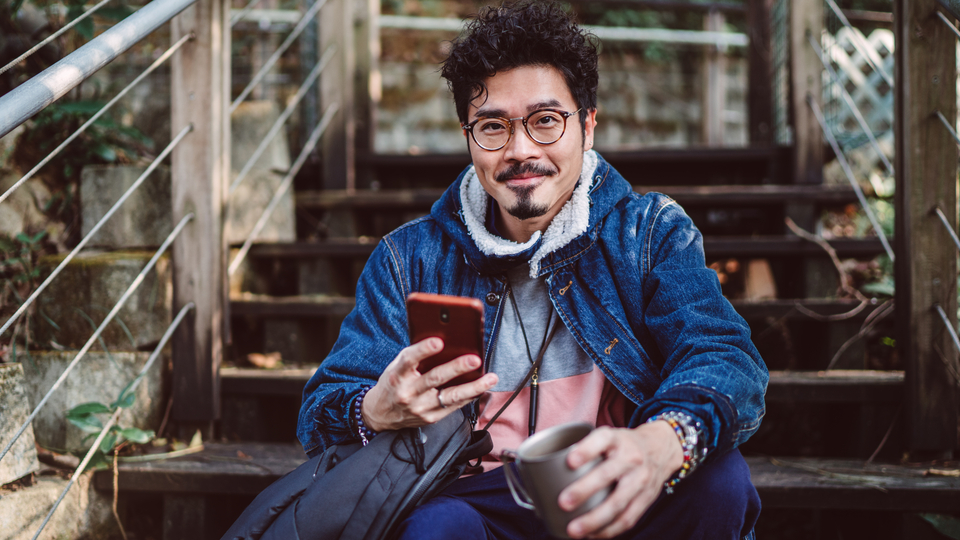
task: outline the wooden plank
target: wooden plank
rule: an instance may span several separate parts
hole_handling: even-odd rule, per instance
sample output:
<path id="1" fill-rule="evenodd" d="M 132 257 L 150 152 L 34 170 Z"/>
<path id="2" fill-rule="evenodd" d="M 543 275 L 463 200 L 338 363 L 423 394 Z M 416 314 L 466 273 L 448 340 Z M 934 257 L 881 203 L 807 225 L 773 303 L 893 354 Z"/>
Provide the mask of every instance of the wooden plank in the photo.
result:
<path id="1" fill-rule="evenodd" d="M 702 142 L 708 146 L 721 146 L 724 141 L 724 112 L 726 108 L 726 82 L 727 60 L 725 52 L 716 47 L 706 47 L 703 69 L 704 79 L 702 102 Z M 704 16 L 704 31 L 723 32 L 726 20 L 723 13 L 716 10 L 711 10 Z"/>
<path id="2" fill-rule="evenodd" d="M 791 93 L 790 100 L 795 156 L 794 162 L 796 169 L 795 182 L 803 184 L 813 184 L 822 183 L 823 143 L 821 128 L 807 102 L 808 96 L 820 102 L 822 94 L 822 65 L 809 42 L 809 37 L 818 38 L 821 34 L 823 19 L 823 0 L 790 0 L 789 5 L 789 21 Z"/>
<path id="3" fill-rule="evenodd" d="M 771 236 L 767 237 L 704 237 L 704 248 L 707 258 L 732 257 L 761 257 L 765 258 L 788 257 L 827 257 L 826 252 L 819 246 L 794 236 Z M 379 238 L 369 237 L 361 237 L 353 239 L 332 239 L 321 242 L 302 242 L 254 244 L 248 254 L 250 258 L 267 259 L 310 259 L 326 257 L 365 258 L 369 256 L 379 242 Z M 885 253 L 882 245 L 876 238 L 869 239 L 839 239 L 828 241 L 840 257 L 871 257 Z"/>
<path id="4" fill-rule="evenodd" d="M 163 524 L 162 536 L 163 540 L 203 540 L 209 538 L 206 528 L 206 498 L 199 495 L 185 495 L 177 493 L 166 493 L 163 498 Z"/>
<path id="5" fill-rule="evenodd" d="M 355 49 L 353 41 L 354 17 L 352 1 L 346 0 L 329 0 L 320 13 L 320 51 L 326 51 L 332 45 L 337 47 L 336 57 L 320 77 L 320 101 L 322 110 L 335 103 L 339 105 L 339 110 L 322 137 L 320 145 L 323 158 L 323 185 L 325 189 L 342 189 L 351 190 L 355 188 L 354 149 L 355 130 L 354 113 L 354 81 Z"/>
<path id="6" fill-rule="evenodd" d="M 300 396 L 306 383 L 316 370 L 316 367 L 304 368 L 287 368 L 272 370 L 253 368 L 231 368 L 223 367 L 220 373 L 222 384 L 222 391 L 224 395 L 232 394 L 255 395 L 283 395 Z"/>
<path id="7" fill-rule="evenodd" d="M 826 205 L 848 204 L 857 201 L 853 189 L 846 186 L 776 185 L 719 185 L 715 186 L 633 186 L 638 193 L 657 192 L 670 196 L 683 206 L 702 205 L 782 205 L 798 201 Z M 408 209 L 428 210 L 443 193 L 444 189 L 404 189 L 400 190 L 357 190 L 352 193 L 342 190 L 316 191 L 301 191 L 296 194 L 296 204 L 298 208 L 320 210 L 351 208 Z"/>
<path id="8" fill-rule="evenodd" d="M 829 371 L 771 371 L 766 397 L 766 402 L 798 403 L 802 402 L 825 403 L 897 403 L 902 400 L 904 375 L 903 371 L 841 370 Z"/>
<path id="9" fill-rule="evenodd" d="M 789 508 L 891 510 L 911 512 L 953 512 L 960 504 L 960 477 L 929 475 L 930 466 L 916 465 L 866 464 L 862 461 L 795 458 L 774 460 L 764 457 L 746 457 L 752 479 L 766 508 Z M 119 488 L 121 492 L 216 494 L 255 494 L 284 474 L 307 460 L 299 444 L 238 443 L 208 443 L 201 454 L 161 461 L 120 465 Z M 108 469 L 94 473 L 95 488 L 104 491 L 112 490 L 112 473 Z"/>
<path id="10" fill-rule="evenodd" d="M 235 295 L 231 297 L 231 314 L 235 316 L 254 316 L 265 317 L 342 316 L 348 314 L 353 308 L 355 301 L 353 297 L 341 297 L 310 295 L 278 297 L 245 293 L 241 295 Z"/>
<path id="11" fill-rule="evenodd" d="M 380 0 L 361 0 L 354 2 L 356 21 L 354 37 L 355 47 L 354 85 L 355 129 L 355 155 L 369 155 L 375 151 L 375 140 L 378 105 L 382 94 L 382 81 L 379 63 L 381 47 L 379 22 L 380 10 Z M 368 186 L 374 178 L 373 164 L 367 161 L 355 159 L 357 180 L 357 185 Z"/>
<path id="12" fill-rule="evenodd" d="M 915 451 L 946 452 L 958 448 L 958 381 L 949 374 L 946 364 L 957 366 L 957 352 L 942 322 L 931 307 L 938 302 L 947 313 L 952 326 L 956 327 L 957 297 L 957 252 L 946 230 L 932 211 L 940 205 L 955 231 L 957 224 L 957 145 L 935 115 L 938 110 L 949 119 L 957 119 L 956 92 L 956 38 L 936 15 L 936 0 L 897 1 L 895 5 L 896 73 L 896 202 L 895 246 L 897 345 L 906 367 L 906 420 L 908 446 Z"/>
<path id="13" fill-rule="evenodd" d="M 748 64 L 748 92 L 747 101 L 749 128 L 749 140 L 751 145 L 773 145 L 773 85 L 772 44 L 771 40 L 772 30 L 771 16 L 773 0 L 747 0 L 747 26 L 749 33 Z"/>
<path id="14" fill-rule="evenodd" d="M 191 301 L 197 306 L 180 326 L 173 339 L 173 418 L 183 425 L 195 423 L 209 431 L 212 422 L 219 417 L 220 404 L 218 375 L 222 352 L 223 292 L 226 286 L 223 259 L 225 255 L 221 229 L 224 186 L 230 169 L 228 140 L 230 135 L 228 107 L 230 45 L 229 12 L 220 0 L 200 0 L 172 21 L 171 33 L 174 40 L 192 33 L 196 38 L 171 59 L 171 124 L 174 131 L 193 123 L 194 131 L 172 154 L 172 194 L 174 223 L 190 212 L 196 215 L 173 245 L 174 277 L 174 313 Z"/>

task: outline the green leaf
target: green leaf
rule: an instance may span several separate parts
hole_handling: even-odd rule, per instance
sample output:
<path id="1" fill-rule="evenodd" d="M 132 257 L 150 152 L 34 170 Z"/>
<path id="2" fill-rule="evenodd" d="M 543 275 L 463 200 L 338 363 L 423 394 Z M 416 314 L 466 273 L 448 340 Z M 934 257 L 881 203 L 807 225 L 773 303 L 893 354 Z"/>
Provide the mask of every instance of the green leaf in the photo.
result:
<path id="1" fill-rule="evenodd" d="M 949 538 L 956 540 L 960 540 L 960 518 L 948 515 L 936 514 L 920 514 L 921 517 L 935 527 L 937 531 Z"/>
<path id="2" fill-rule="evenodd" d="M 151 430 L 141 430 L 137 428 L 125 428 L 119 430 L 121 435 L 125 438 L 135 443 L 141 444 L 145 444 L 155 437 L 155 432 Z"/>
<path id="3" fill-rule="evenodd" d="M 99 450 L 105 454 L 109 453 L 118 442 L 117 437 L 117 432 L 112 429 L 107 434 L 101 441 L 100 445 Z"/>
<path id="4" fill-rule="evenodd" d="M 34 236 L 29 240 L 29 244 L 33 245 L 40 241 L 41 240 L 47 235 L 47 231 L 45 230 L 41 231 Z"/>
<path id="5" fill-rule="evenodd" d="M 24 233 L 20 232 L 15 237 L 17 241 L 18 241 L 22 244 L 29 244 L 30 240 L 28 236 Z"/>
<path id="6" fill-rule="evenodd" d="M 102 430 L 103 426 L 99 419 L 91 414 L 87 415 L 77 416 L 68 416 L 67 420 L 82 430 L 88 433 L 98 433 Z"/>
<path id="7" fill-rule="evenodd" d="M 117 161 L 117 155 L 115 151 L 104 143 L 101 142 L 94 144 L 92 149 L 95 154 L 103 160 L 111 163 Z"/>
<path id="8" fill-rule="evenodd" d="M 98 402 L 89 402 L 77 406 L 71 409 L 67 414 L 68 417 L 77 416 L 81 416 L 100 413 L 110 413 L 113 411 L 107 406 Z"/>
<path id="9" fill-rule="evenodd" d="M 136 395 L 133 393 L 126 393 L 127 389 L 124 389 L 124 391 L 118 399 L 111 405 L 116 408 L 128 408 L 132 407 L 136 399 Z"/>

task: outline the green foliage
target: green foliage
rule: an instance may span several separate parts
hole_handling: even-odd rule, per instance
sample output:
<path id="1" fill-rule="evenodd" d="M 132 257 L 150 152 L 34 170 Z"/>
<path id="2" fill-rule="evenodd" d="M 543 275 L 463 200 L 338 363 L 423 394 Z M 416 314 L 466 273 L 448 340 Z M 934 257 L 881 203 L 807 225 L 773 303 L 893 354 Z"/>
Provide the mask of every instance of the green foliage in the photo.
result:
<path id="1" fill-rule="evenodd" d="M 135 395 L 131 391 L 132 387 L 140 377 L 138 376 L 121 391 L 117 399 L 109 405 L 97 402 L 90 402 L 79 405 L 68 411 L 66 417 L 69 422 L 88 434 L 84 441 L 95 439 L 104 430 L 104 424 L 100 415 L 112 415 L 120 409 L 131 408 L 135 402 Z M 152 430 L 143 430 L 133 427 L 124 427 L 114 423 L 109 428 L 92 457 L 88 467 L 95 468 L 106 466 L 110 461 L 108 456 L 116 450 L 118 446 L 127 441 L 139 444 L 145 444 L 149 442 L 156 436 Z M 86 454 L 88 450 L 77 454 L 81 456 Z"/>
<path id="2" fill-rule="evenodd" d="M 920 514 L 920 517 L 930 523 L 939 532 L 948 538 L 956 540 L 960 540 L 960 518 L 948 515 L 936 514 Z"/>

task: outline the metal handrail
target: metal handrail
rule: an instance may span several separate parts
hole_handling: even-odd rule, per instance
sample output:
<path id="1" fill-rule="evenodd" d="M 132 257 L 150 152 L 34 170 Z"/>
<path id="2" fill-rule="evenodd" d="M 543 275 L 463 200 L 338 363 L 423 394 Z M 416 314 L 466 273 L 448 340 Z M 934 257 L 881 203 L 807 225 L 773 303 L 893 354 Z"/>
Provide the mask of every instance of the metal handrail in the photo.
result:
<path id="1" fill-rule="evenodd" d="M 325 4 L 327 0 L 319 0 L 305 13 L 295 28 L 290 32 L 286 38 L 272 55 L 267 60 L 247 86 L 243 90 L 240 94 L 231 104 L 229 113 L 233 113 L 246 98 L 253 89 L 259 84 L 269 71 L 279 60 L 282 55 L 302 32 Z"/>
<path id="2" fill-rule="evenodd" d="M 112 0 L 103 0 L 99 3 L 92 7 L 76 18 L 28 50 L 12 61 L 0 68 L 0 74 L 2 74 L 23 61 L 64 33 L 90 16 Z"/>
<path id="3" fill-rule="evenodd" d="M 937 206 L 934 210 L 934 212 L 938 217 L 948 232 L 951 238 L 956 245 L 960 252 L 960 238 L 958 238 L 957 234 L 952 227 L 943 211 Z"/>
<path id="4" fill-rule="evenodd" d="M 936 13 L 940 20 L 944 22 L 949 29 L 953 32 L 958 39 L 960 39 L 960 32 L 954 23 L 949 20 L 946 16 L 944 16 L 942 12 L 938 11 Z"/>
<path id="5" fill-rule="evenodd" d="M 270 143 L 282 129 L 286 122 L 322 72 L 336 51 L 336 46 L 332 44 L 304 80 L 294 97 L 271 127 L 261 142 L 228 188 L 228 197 L 233 194 L 265 151 Z"/>
<path id="6" fill-rule="evenodd" d="M 843 25 L 850 31 L 854 38 L 852 42 L 854 46 L 864 59 L 885 82 L 892 88 L 894 85 L 894 81 L 887 72 L 875 63 L 870 53 L 872 53 L 871 47 L 864 41 L 861 33 L 852 26 L 845 15 L 834 0 L 824 0 L 828 5 L 838 18 Z"/>
<path id="7" fill-rule="evenodd" d="M 0 137 L 4 136 L 38 112 L 64 95 L 94 73 L 192 4 L 197 0 L 154 0 L 48 68 L 0 98 Z"/>
<path id="8" fill-rule="evenodd" d="M 895 259 L 895 254 L 886 237 L 876 217 L 870 208 L 865 196 L 836 140 L 827 126 L 823 115 L 818 104 L 808 95 L 806 100 L 814 113 L 825 137 L 832 148 L 849 182 L 853 188 L 861 205 L 886 252 L 892 263 Z"/>
<path id="9" fill-rule="evenodd" d="M 129 298 L 142 283 L 147 275 L 170 245 L 179 233 L 195 215 L 191 213 L 184 217 L 137 276 L 74 358 L 47 392 L 0 454 L 0 462 L 13 445 L 35 418 L 42 407 L 46 404 L 53 392 L 57 390 L 69 374 L 94 344 L 106 327 L 114 318 Z"/>
<path id="10" fill-rule="evenodd" d="M 329 123 L 339 108 L 339 104 L 335 103 L 329 106 L 318 124 L 314 129 L 297 158 L 278 188 L 273 197 L 253 228 L 234 259 L 229 266 L 228 275 L 232 276 L 246 256 L 254 240 L 259 236 L 273 212 L 291 186 L 294 178 L 318 143 Z"/>
<path id="11" fill-rule="evenodd" d="M 852 97 L 843 85 L 838 74 L 824 55 L 822 49 L 813 36 L 811 34 L 809 41 L 828 74 L 840 90 L 844 101 L 853 114 L 861 128 L 867 136 L 871 144 L 881 160 L 890 175 L 894 174 L 893 166 L 882 150 L 875 136 Z"/>
<path id="12" fill-rule="evenodd" d="M 232 15 L 230 22 L 231 27 L 235 26 L 238 22 L 258 4 L 263 0 L 251 0 L 246 6 Z"/>
<path id="13" fill-rule="evenodd" d="M 6 322 L 0 328 L 0 336 L 20 317 L 40 294 L 59 274 L 66 266 L 85 246 L 106 222 L 159 165 L 187 135 L 193 128 L 192 124 L 184 128 L 167 146 L 163 151 L 105 214 L 100 220 L 38 287 Z"/>
<path id="14" fill-rule="evenodd" d="M 960 0 L 938 0 L 938 3 L 952 15 L 956 19 L 960 19 Z"/>
<path id="15" fill-rule="evenodd" d="M 48 523 L 61 502 L 79 477 L 84 471 L 103 440 L 111 428 L 118 420 L 123 409 L 119 407 L 111 416 L 98 435 L 73 474 L 34 535 L 33 540 L 37 539 Z M 129 394 L 134 392 L 160 354 L 163 348 L 188 312 L 196 307 L 191 301 L 183 307 L 169 326 L 139 373 L 124 391 Z M 119 395 L 118 401 L 125 396 Z"/>
<path id="16" fill-rule="evenodd" d="M 17 189 L 57 155 L 67 146 L 92 125 L 104 114 L 109 110 L 134 87 L 165 62 L 188 41 L 194 38 L 192 34 L 182 37 L 157 59 L 145 70 L 83 124 L 72 134 L 8 189 L 0 197 L 0 204 L 4 201 Z"/>

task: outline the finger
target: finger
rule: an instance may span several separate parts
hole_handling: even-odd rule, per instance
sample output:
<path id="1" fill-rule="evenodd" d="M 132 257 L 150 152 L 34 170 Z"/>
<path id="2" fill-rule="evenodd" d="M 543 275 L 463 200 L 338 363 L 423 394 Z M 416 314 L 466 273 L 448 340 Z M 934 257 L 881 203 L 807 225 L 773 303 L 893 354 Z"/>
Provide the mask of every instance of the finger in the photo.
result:
<path id="1" fill-rule="evenodd" d="M 633 466 L 625 460 L 609 459 L 603 461 L 582 477 L 578 479 L 562 491 L 559 498 L 559 506 L 566 511 L 571 511 L 577 508 L 596 493 L 615 483 L 629 473 Z M 629 490 L 632 488 L 624 487 L 620 491 Z"/>
<path id="2" fill-rule="evenodd" d="M 567 458 L 567 463 L 570 468 L 576 469 L 585 464 L 604 454 L 610 449 L 614 442 L 614 430 L 604 427 L 594 430 L 586 437 L 572 447 Z"/>
<path id="3" fill-rule="evenodd" d="M 596 538 L 614 538 L 634 528 L 641 518 L 654 503 L 660 490 L 642 490 L 637 496 L 633 497 L 627 507 L 612 523 L 591 535 Z"/>
<path id="4" fill-rule="evenodd" d="M 416 370 L 421 361 L 443 350 L 444 344 L 441 338 L 434 337 L 422 340 L 403 349 L 396 359 L 398 370 L 402 372 L 410 372 Z"/>
<path id="5" fill-rule="evenodd" d="M 595 535 L 612 526 L 622 517 L 628 521 L 633 516 L 626 516 L 625 513 L 632 503 L 642 496 L 646 480 L 649 476 L 645 471 L 639 470 L 626 477 L 615 486 L 611 494 L 598 506 L 570 523 L 567 529 L 571 536 L 580 537 L 586 535 Z"/>
<path id="6" fill-rule="evenodd" d="M 483 363 L 477 355 L 470 354 L 461 356 L 435 367 L 427 372 L 417 383 L 417 391 L 420 393 L 425 393 L 432 389 L 443 385 L 461 375 L 479 369 Z"/>
<path id="7" fill-rule="evenodd" d="M 494 387 L 498 381 L 498 376 L 493 373 L 488 373 L 476 380 L 442 390 L 443 393 L 442 398 L 443 404 L 449 407 L 454 406 L 458 408 L 464 404 L 473 400 Z"/>

